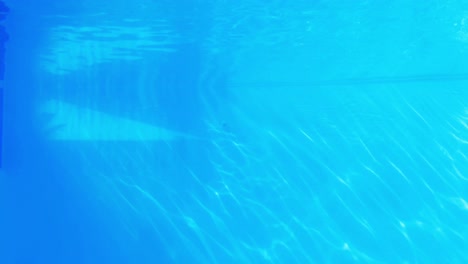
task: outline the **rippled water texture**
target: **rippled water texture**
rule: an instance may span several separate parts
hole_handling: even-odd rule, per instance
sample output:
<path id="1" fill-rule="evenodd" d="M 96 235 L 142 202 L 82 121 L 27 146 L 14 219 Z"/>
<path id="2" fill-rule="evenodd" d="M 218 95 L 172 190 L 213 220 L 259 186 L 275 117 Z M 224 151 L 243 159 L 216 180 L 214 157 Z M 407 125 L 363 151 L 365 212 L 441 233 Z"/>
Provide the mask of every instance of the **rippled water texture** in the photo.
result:
<path id="1" fill-rule="evenodd" d="M 12 7 L 11 22 L 11 69 L 8 81 L 17 88 L 10 93 L 5 112 L 10 139 L 5 148 L 7 168 L 19 175 L 17 194 L 11 194 L 25 211 L 12 213 L 13 217 L 32 219 L 29 208 L 37 208 L 37 222 L 22 221 L 11 232 L 13 253 L 6 255 L 17 263 L 201 263 L 468 263 L 468 75 L 466 15 L 468 8 L 462 1 L 396 2 L 270 1 L 114 1 L 74 1 L 28 6 L 20 1 Z M 38 27 L 18 26 L 34 13 Z M 22 241 L 31 236 L 44 243 Z M 52 247 L 63 248 L 59 254 Z"/>

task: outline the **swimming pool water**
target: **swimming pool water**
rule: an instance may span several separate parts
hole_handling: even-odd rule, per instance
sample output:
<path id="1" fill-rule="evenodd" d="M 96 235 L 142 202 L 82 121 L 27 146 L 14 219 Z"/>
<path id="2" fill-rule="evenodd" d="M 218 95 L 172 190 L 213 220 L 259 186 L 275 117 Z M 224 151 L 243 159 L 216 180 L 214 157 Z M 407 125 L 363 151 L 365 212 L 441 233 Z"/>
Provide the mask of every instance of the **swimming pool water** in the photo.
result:
<path id="1" fill-rule="evenodd" d="M 376 1 L 164 1 L 160 0 L 36 1 L 4 1 L 11 9 L 4 23 L 10 38 L 6 44 L 3 120 L 3 169 L 0 179 L 0 263 L 466 263 L 468 259 L 468 136 L 467 5 L 462 1 L 388 2 Z"/>

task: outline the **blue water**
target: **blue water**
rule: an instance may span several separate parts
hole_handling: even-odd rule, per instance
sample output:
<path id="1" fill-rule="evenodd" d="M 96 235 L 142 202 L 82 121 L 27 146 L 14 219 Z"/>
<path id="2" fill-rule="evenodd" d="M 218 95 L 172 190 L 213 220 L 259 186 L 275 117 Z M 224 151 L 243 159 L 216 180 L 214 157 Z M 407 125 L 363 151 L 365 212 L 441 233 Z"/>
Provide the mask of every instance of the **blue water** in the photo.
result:
<path id="1" fill-rule="evenodd" d="M 468 5 L 463 1 L 255 1 L 73 0 L 51 1 L 8 0 L 10 11 L 5 21 L 1 21 L 10 37 L 5 50 L 2 169 L 0 177 L 0 263 L 308 263 L 468 263 Z"/>

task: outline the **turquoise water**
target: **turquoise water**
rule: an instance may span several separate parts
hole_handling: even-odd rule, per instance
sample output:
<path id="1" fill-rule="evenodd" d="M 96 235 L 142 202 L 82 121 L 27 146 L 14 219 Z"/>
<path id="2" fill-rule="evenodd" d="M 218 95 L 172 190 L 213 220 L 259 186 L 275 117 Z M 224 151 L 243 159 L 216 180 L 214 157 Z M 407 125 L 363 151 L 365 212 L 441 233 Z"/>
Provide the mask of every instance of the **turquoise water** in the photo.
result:
<path id="1" fill-rule="evenodd" d="M 355 1 L 167 1 L 159 0 L 4 1 L 11 9 L 4 23 L 10 38 L 6 45 L 3 120 L 3 166 L 0 178 L 0 263 L 400 263 L 468 263 L 468 26 L 468 6 L 462 1 Z"/>

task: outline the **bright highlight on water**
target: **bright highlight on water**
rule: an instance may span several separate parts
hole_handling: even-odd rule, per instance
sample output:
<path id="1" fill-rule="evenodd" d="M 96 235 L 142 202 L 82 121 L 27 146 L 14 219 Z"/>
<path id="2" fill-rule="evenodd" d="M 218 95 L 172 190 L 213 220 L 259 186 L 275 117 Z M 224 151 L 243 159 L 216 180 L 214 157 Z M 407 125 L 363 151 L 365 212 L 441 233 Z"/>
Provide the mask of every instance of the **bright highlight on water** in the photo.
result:
<path id="1" fill-rule="evenodd" d="M 56 140 L 87 141 L 152 141 L 173 140 L 177 138 L 183 137 L 183 135 L 174 131 L 153 125 L 89 109 L 64 102 L 55 100 L 50 100 L 43 103 L 39 110 L 39 115 L 47 116 L 46 122 L 43 126 L 44 131 L 49 139 Z"/>

